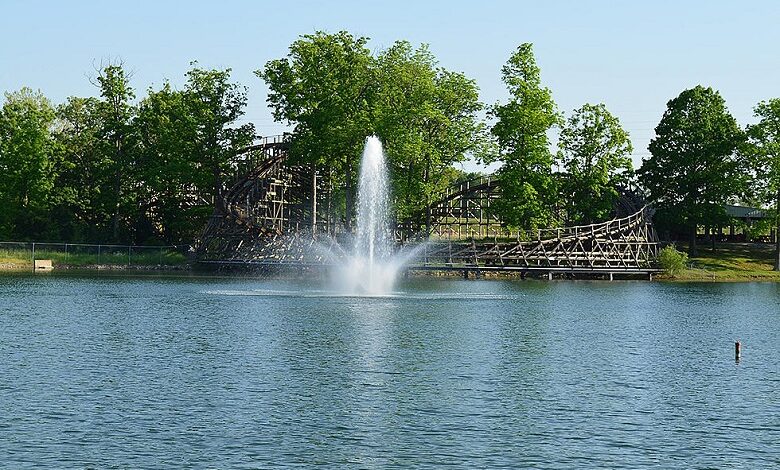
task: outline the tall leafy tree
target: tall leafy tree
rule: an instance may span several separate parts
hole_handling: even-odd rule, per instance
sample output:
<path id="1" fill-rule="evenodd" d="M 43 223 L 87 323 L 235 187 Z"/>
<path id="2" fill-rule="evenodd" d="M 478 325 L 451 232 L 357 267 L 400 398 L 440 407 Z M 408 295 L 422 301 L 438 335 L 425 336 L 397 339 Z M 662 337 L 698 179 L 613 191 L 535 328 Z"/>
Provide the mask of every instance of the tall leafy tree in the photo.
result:
<path id="1" fill-rule="evenodd" d="M 586 104 L 574 111 L 561 131 L 559 139 L 559 160 L 565 170 L 563 181 L 563 199 L 569 219 L 573 222 L 586 224 L 605 219 L 609 216 L 619 195 L 619 188 L 626 185 L 632 174 L 632 164 L 629 156 L 633 150 L 628 134 L 621 126 L 618 119 L 609 112 L 604 104 Z"/>
<path id="2" fill-rule="evenodd" d="M 211 170 L 196 160 L 198 153 L 194 147 L 197 141 L 198 124 L 189 108 L 189 100 L 184 92 L 173 90 L 167 82 L 159 91 L 150 90 L 139 106 L 138 116 L 135 123 L 140 143 L 138 175 L 143 184 L 139 188 L 139 203 L 146 225 L 152 232 L 148 235 L 161 239 L 167 243 L 179 243 L 193 236 L 193 229 L 199 230 L 204 221 L 200 209 L 206 205 L 198 196 L 212 193 L 214 189 Z"/>
<path id="3" fill-rule="evenodd" d="M 99 99 L 71 97 L 57 107 L 56 115 L 55 135 L 57 156 L 55 160 L 56 170 L 56 178 L 55 204 L 52 211 L 51 217 L 59 228 L 59 239 L 74 241 L 101 241 L 107 239 L 112 215 L 111 208 L 104 205 L 103 184 L 106 172 L 102 151 L 104 146 L 99 137 L 103 125 L 98 110 Z"/>
<path id="4" fill-rule="evenodd" d="M 138 230 L 143 229 L 146 236 L 174 243 L 193 239 L 213 209 L 214 203 L 221 200 L 229 173 L 233 172 L 237 157 L 241 150 L 251 144 L 255 137 L 254 126 L 249 123 L 240 124 L 247 103 L 246 88 L 229 80 L 231 70 L 203 69 L 195 65 L 187 74 L 187 81 L 183 90 L 175 90 L 167 83 L 158 91 L 150 89 L 147 96 L 141 101 L 134 125 L 140 144 L 135 178 L 140 182 L 137 192 L 139 213 Z"/>
<path id="5" fill-rule="evenodd" d="M 126 240 L 131 236 L 129 231 L 134 213 L 134 205 L 132 187 L 132 172 L 134 168 L 136 144 L 132 120 L 137 110 L 133 102 L 136 94 L 130 84 L 130 77 L 121 64 L 104 66 L 98 73 L 96 83 L 100 91 L 100 99 L 96 108 L 100 117 L 101 127 L 98 135 L 102 160 L 102 171 L 100 175 L 102 203 L 111 213 L 111 238 L 116 241 Z"/>
<path id="6" fill-rule="evenodd" d="M 677 97 L 668 102 L 667 109 L 655 130 L 656 134 L 649 146 L 651 157 L 644 162 L 640 170 L 640 179 L 659 211 L 660 216 L 670 222 L 687 228 L 691 236 L 690 252 L 694 257 L 697 253 L 696 240 L 697 227 L 703 224 L 716 223 L 725 216 L 723 204 L 743 192 L 746 179 L 744 169 L 737 155 L 736 150 L 745 137 L 736 121 L 727 109 L 724 100 L 716 90 L 699 86 L 684 91 Z"/>
<path id="7" fill-rule="evenodd" d="M 755 174 L 755 189 L 760 199 L 771 207 L 774 213 L 776 229 L 776 247 L 774 263 L 774 270 L 780 271 L 780 97 L 760 102 L 754 109 L 754 115 L 760 120 L 755 124 L 748 126 L 747 132 L 749 140 L 749 153 L 753 160 L 753 167 Z"/>
<path id="8" fill-rule="evenodd" d="M 291 44 L 287 57 L 271 61 L 255 73 L 266 82 L 269 88 L 268 102 L 276 119 L 294 125 L 291 154 L 298 161 L 312 166 L 312 173 L 320 166 L 329 175 L 331 186 L 344 186 L 345 226 L 350 229 L 355 196 L 355 182 L 361 147 L 366 136 L 373 131 L 370 121 L 370 105 L 375 83 L 372 71 L 373 56 L 366 46 L 367 38 L 354 36 L 344 31 L 333 34 L 319 32 L 303 36 Z"/>
<path id="9" fill-rule="evenodd" d="M 4 238 L 37 236 L 45 230 L 45 216 L 54 182 L 52 159 L 53 153 L 53 143 L 51 132 L 54 119 L 54 111 L 49 101 L 42 93 L 27 88 L 23 88 L 17 92 L 7 93 L 0 114 L 0 203 L 4 209 L 0 213 L 0 233 Z"/>
<path id="10" fill-rule="evenodd" d="M 255 129 L 251 123 L 238 124 L 244 114 L 247 102 L 246 87 L 230 81 L 231 69 L 201 69 L 193 62 L 194 67 L 186 74 L 187 82 L 184 88 L 184 96 L 189 117 L 194 123 L 194 141 L 191 149 L 193 153 L 190 157 L 195 159 L 196 170 L 203 170 L 207 173 L 212 189 L 212 197 L 218 199 L 222 197 L 225 176 L 230 170 L 239 150 L 251 144 L 255 137 Z M 207 184 L 203 181 L 196 181 L 197 186 L 202 188 Z M 198 171 L 195 175 L 203 175 L 205 172 Z"/>
<path id="11" fill-rule="evenodd" d="M 438 66 L 436 59 L 425 44 L 415 49 L 406 41 L 400 41 L 378 55 L 376 63 L 376 100 L 371 106 L 375 131 L 383 140 L 390 165 L 398 217 L 410 216 L 429 204 L 453 181 L 452 165 L 465 159 L 467 155 L 482 156 L 486 151 L 488 140 L 485 126 L 477 114 L 484 108 L 479 99 L 476 83 L 461 73 L 449 71 Z"/>
<path id="12" fill-rule="evenodd" d="M 489 114 L 497 120 L 491 131 L 497 139 L 500 152 L 496 159 L 503 164 L 497 173 L 501 184 L 501 197 L 492 207 L 509 226 L 529 228 L 552 224 L 552 207 L 558 192 L 552 172 L 553 157 L 547 132 L 562 121 L 549 89 L 541 85 L 540 70 L 535 61 L 531 44 L 526 43 L 519 46 L 502 69 L 502 78 L 511 95 L 508 103 L 495 105 Z"/>

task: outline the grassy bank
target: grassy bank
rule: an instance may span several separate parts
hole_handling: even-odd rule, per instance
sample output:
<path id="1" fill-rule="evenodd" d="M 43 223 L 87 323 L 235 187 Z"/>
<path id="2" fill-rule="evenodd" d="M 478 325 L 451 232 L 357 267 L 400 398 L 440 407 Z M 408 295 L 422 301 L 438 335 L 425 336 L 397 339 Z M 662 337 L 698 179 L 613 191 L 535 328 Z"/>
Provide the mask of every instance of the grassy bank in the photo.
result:
<path id="1" fill-rule="evenodd" d="M 145 252 L 132 252 L 128 255 L 128 251 L 110 251 L 102 253 L 86 253 L 82 252 L 68 253 L 62 251 L 48 250 L 36 250 L 35 259 L 51 259 L 55 268 L 88 268 L 111 267 L 148 268 L 157 266 L 174 267 L 184 266 L 188 261 L 182 253 L 168 250 L 149 250 Z M 23 249 L 0 249 L 0 270 L 32 270 L 32 251 Z"/>
<path id="2" fill-rule="evenodd" d="M 768 244 L 738 243 L 730 243 L 726 244 L 718 244 L 714 251 L 709 247 L 700 247 L 698 256 L 690 258 L 688 268 L 672 278 L 668 276 L 662 276 L 668 279 L 687 281 L 769 281 L 780 282 L 780 272 L 773 271 L 774 245 Z M 677 248 L 682 251 L 687 251 L 687 245 L 681 245 Z"/>

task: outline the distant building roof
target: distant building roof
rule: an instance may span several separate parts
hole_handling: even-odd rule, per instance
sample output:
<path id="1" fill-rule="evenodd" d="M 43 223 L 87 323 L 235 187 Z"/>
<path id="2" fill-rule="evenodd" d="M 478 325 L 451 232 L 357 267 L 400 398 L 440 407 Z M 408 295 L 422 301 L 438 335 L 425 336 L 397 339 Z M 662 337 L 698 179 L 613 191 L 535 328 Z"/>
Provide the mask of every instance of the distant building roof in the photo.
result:
<path id="1" fill-rule="evenodd" d="M 739 219 L 763 219 L 771 217 L 762 209 L 758 208 L 741 206 L 733 205 L 724 205 L 724 208 L 729 216 Z"/>

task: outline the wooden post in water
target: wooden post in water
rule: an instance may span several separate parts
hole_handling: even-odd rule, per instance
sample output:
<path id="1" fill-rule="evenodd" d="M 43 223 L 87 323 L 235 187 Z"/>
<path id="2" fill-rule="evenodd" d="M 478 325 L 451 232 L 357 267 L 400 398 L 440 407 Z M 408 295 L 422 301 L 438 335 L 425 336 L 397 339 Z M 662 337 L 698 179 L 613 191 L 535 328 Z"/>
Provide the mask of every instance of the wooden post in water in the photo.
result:
<path id="1" fill-rule="evenodd" d="M 740 341 L 736 341 L 735 344 L 735 361 L 738 362 L 740 361 L 741 357 L 741 343 Z"/>

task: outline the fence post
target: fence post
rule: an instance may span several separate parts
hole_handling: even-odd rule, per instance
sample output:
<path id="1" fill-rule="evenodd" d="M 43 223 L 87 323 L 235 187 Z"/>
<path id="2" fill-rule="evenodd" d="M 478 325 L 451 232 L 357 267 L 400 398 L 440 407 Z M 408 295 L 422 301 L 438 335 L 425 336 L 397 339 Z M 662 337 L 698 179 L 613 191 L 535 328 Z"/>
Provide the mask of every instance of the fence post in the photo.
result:
<path id="1" fill-rule="evenodd" d="M 128 268 L 131 264 L 131 246 L 128 246 Z"/>
<path id="2" fill-rule="evenodd" d="M 32 245 L 32 266 L 33 272 L 35 269 L 35 242 L 33 242 Z"/>
<path id="3" fill-rule="evenodd" d="M 98 244 L 98 249 L 97 262 L 98 266 L 100 264 L 101 246 L 102 245 Z"/>
<path id="4" fill-rule="evenodd" d="M 69 256 L 68 245 L 69 244 L 65 243 L 65 259 L 67 263 L 69 260 Z"/>
<path id="5" fill-rule="evenodd" d="M 159 265 L 162 266 L 163 251 L 163 247 L 161 245 L 159 252 Z"/>

